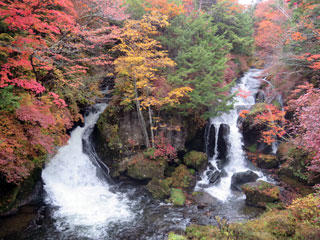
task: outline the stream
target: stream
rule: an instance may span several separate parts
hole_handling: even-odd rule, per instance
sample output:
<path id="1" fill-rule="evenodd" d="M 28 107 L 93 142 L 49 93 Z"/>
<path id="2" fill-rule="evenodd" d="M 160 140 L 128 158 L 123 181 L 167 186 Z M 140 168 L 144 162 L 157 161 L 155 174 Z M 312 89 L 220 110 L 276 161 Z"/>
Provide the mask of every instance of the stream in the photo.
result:
<path id="1" fill-rule="evenodd" d="M 154 199 L 147 191 L 144 185 L 129 180 L 116 181 L 109 178 L 107 166 L 102 165 L 95 152 L 90 138 L 97 120 L 107 105 L 102 103 L 96 104 L 85 118 L 85 127 L 78 126 L 72 133 L 67 145 L 60 148 L 57 154 L 46 165 L 42 173 L 43 185 L 43 190 L 37 202 L 21 208 L 17 214 L 0 220 L 0 239 L 9 240 L 30 239 L 34 240 L 53 239 L 82 239 L 86 240 L 107 239 L 135 239 L 164 240 L 170 231 L 180 232 L 184 231 L 186 226 L 192 223 L 205 225 L 216 224 L 215 216 L 225 218 L 230 222 L 241 221 L 256 217 L 261 213 L 260 209 L 246 206 L 244 202 L 245 197 L 242 193 L 230 191 L 231 177 L 233 173 L 246 170 L 251 168 L 242 149 L 242 136 L 237 126 L 237 122 L 239 111 L 250 107 L 254 104 L 254 95 L 259 87 L 259 82 L 256 78 L 260 71 L 250 70 L 238 81 L 237 85 L 233 90 L 240 88 L 250 91 L 251 96 L 244 100 L 237 97 L 236 109 L 217 118 L 210 119 L 210 126 L 216 128 L 215 135 L 218 136 L 220 124 L 227 124 L 230 129 L 226 139 L 228 151 L 225 157 L 227 162 L 223 168 L 219 168 L 219 153 L 217 149 L 217 136 L 213 146 L 206 147 L 215 149 L 214 153 L 210 158 L 210 165 L 218 171 L 224 169 L 227 174 L 222 178 L 219 184 L 212 186 L 208 183 L 207 173 L 210 169 L 206 170 L 197 184 L 196 190 L 204 192 L 202 200 L 206 204 L 197 204 L 181 207 L 175 207 L 168 203 Z M 263 176 L 258 170 L 254 169 L 262 178 Z"/>

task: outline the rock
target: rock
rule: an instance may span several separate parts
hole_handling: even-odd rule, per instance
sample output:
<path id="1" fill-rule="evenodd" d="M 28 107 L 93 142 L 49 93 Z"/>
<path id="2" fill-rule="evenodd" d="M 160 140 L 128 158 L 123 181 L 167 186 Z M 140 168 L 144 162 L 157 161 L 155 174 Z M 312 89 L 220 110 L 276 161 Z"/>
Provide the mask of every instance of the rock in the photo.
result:
<path id="1" fill-rule="evenodd" d="M 216 131 L 215 126 L 210 123 L 209 123 L 206 128 L 205 133 L 206 139 L 207 139 L 205 148 L 206 152 L 207 153 L 209 158 L 212 158 L 215 154 L 216 135 Z"/>
<path id="2" fill-rule="evenodd" d="M 180 189 L 175 188 L 171 188 L 170 193 L 170 197 L 169 201 L 173 203 L 176 206 L 183 206 L 186 200 L 186 198 L 182 190 Z"/>
<path id="3" fill-rule="evenodd" d="M 277 156 L 269 154 L 259 154 L 257 159 L 257 163 L 258 167 L 265 169 L 267 169 L 274 168 L 279 166 L 279 162 L 277 158 Z"/>
<path id="4" fill-rule="evenodd" d="M 215 170 L 217 169 L 211 164 L 213 163 L 209 162 L 208 167 L 209 165 L 209 169 L 214 171 Z"/>
<path id="5" fill-rule="evenodd" d="M 259 207 L 266 208 L 267 203 L 273 203 L 280 200 L 280 191 L 279 187 L 278 187 L 273 184 L 260 180 L 259 181 L 252 183 L 248 183 L 241 186 L 242 189 L 246 196 L 246 203 L 247 205 Z"/>
<path id="6" fill-rule="evenodd" d="M 269 145 L 263 142 L 259 141 L 262 136 L 261 132 L 267 130 L 267 127 L 263 124 L 256 123 L 254 120 L 255 117 L 266 109 L 266 103 L 259 103 L 255 104 L 247 115 L 245 119 L 242 124 L 242 130 L 243 136 L 244 146 L 248 149 L 252 148 L 253 144 L 255 149 L 266 154 L 272 152 L 272 147 Z"/>
<path id="7" fill-rule="evenodd" d="M 200 151 L 200 152 L 204 151 L 204 144 L 205 146 L 204 140 L 205 128 L 201 127 L 198 127 L 194 124 L 188 123 L 187 121 L 187 126 L 193 126 L 192 128 L 188 127 L 187 128 L 187 137 L 185 145 L 185 148 L 189 151 L 195 150 L 196 151 Z M 190 121 L 190 117 L 188 120 Z"/>
<path id="8" fill-rule="evenodd" d="M 171 181 L 172 179 L 172 187 L 176 188 L 180 188 L 188 190 L 188 189 L 192 189 L 195 187 L 196 183 L 196 177 L 192 175 L 186 166 L 181 164 L 175 169 L 170 178 Z"/>
<path id="9" fill-rule="evenodd" d="M 240 185 L 250 182 L 252 182 L 256 181 L 259 177 L 257 174 L 250 170 L 245 171 L 247 172 L 240 172 L 233 174 L 231 181 L 231 188 L 232 190 L 236 190 L 241 191 Z"/>
<path id="10" fill-rule="evenodd" d="M 127 170 L 127 175 L 135 179 L 140 180 L 156 178 L 163 178 L 165 169 L 166 169 L 167 165 L 165 161 L 154 161 L 144 158 L 143 154 L 137 154 L 130 159 L 132 160 L 128 163 Z"/>
<path id="11" fill-rule="evenodd" d="M 228 176 L 228 174 L 223 168 L 220 173 L 221 178 L 222 177 L 224 177 Z"/>
<path id="12" fill-rule="evenodd" d="M 261 103 L 265 102 L 265 93 L 264 92 L 260 90 L 260 91 L 257 92 L 255 98 L 255 102 L 257 103 Z"/>
<path id="13" fill-rule="evenodd" d="M 218 159 L 221 160 L 221 164 L 222 164 L 220 169 L 222 169 L 222 167 L 226 165 L 227 161 L 228 145 L 228 136 L 230 132 L 230 128 L 229 125 L 225 124 L 220 124 L 218 136 L 218 140 L 217 144 L 218 144 L 217 148 L 218 152 Z"/>
<path id="14" fill-rule="evenodd" d="M 209 174 L 209 179 L 210 183 L 215 184 L 219 183 L 221 179 L 221 176 L 219 171 L 214 171 L 216 172 L 211 172 L 210 176 Z"/>
<path id="15" fill-rule="evenodd" d="M 183 160 L 186 166 L 193 168 L 199 171 L 201 171 L 205 169 L 208 163 L 208 159 L 206 154 L 202 152 L 195 151 L 191 151 L 185 155 Z"/>
<path id="16" fill-rule="evenodd" d="M 200 207 L 199 209 L 203 207 L 201 206 L 208 206 L 206 205 L 215 206 L 219 204 L 218 200 L 209 194 L 210 193 L 204 192 L 195 192 L 191 195 L 193 196 L 193 201 Z"/>
<path id="17" fill-rule="evenodd" d="M 157 199 L 164 199 L 170 196 L 170 189 L 168 185 L 168 182 L 157 178 L 153 178 L 147 185 L 147 188 L 150 193 L 152 193 L 152 196 Z"/>
<path id="18" fill-rule="evenodd" d="M 218 159 L 221 161 L 221 166 L 220 170 L 227 162 L 227 158 L 228 140 L 228 136 L 230 132 L 230 127 L 226 124 L 220 124 L 218 128 L 216 129 L 216 126 L 210 123 L 207 127 L 206 132 L 206 136 L 207 140 L 206 145 L 207 143 L 206 150 L 207 155 L 208 154 L 209 158 L 211 158 L 216 154 L 215 151 L 216 146 L 215 145 L 217 144 Z M 216 136 L 217 134 L 216 130 L 217 131 L 218 131 L 218 136 Z M 218 137 L 218 139 L 215 138 Z"/>

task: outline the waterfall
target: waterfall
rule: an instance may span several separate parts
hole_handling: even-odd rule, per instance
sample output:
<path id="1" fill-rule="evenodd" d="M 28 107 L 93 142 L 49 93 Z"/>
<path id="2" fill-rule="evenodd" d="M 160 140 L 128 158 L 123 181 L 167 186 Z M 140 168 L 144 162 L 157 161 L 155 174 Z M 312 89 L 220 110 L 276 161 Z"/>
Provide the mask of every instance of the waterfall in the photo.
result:
<path id="1" fill-rule="evenodd" d="M 240 89 L 248 93 L 246 97 L 240 96 L 236 96 L 235 99 L 234 109 L 215 118 L 211 118 L 207 127 L 205 139 L 206 143 L 205 148 L 209 158 L 209 165 L 206 171 L 202 174 L 201 179 L 197 183 L 196 190 L 204 190 L 220 200 L 225 201 L 233 195 L 230 188 L 232 175 L 235 173 L 249 170 L 249 165 L 246 159 L 246 156 L 243 150 L 243 144 L 242 135 L 239 130 L 238 125 L 238 118 L 240 111 L 251 108 L 255 103 L 255 96 L 259 89 L 260 83 L 257 78 L 261 71 L 259 70 L 250 70 L 244 75 L 236 85 L 231 89 L 231 93 L 234 93 Z M 254 171 L 256 173 L 261 177 L 263 176 L 260 172 Z"/>
<path id="2" fill-rule="evenodd" d="M 83 149 L 83 143 L 89 143 L 89 138 L 100 115 L 108 105 L 101 103 L 95 105 L 92 111 L 85 119 L 85 126 L 76 128 L 72 133 L 67 145 L 60 148 L 58 152 L 45 167 L 42 173 L 42 177 L 46 194 L 46 203 L 54 207 L 53 217 L 56 221 L 55 225 L 59 231 L 72 231 L 77 232 L 78 239 L 83 237 L 97 239 L 106 235 L 105 229 L 108 224 L 119 221 L 129 221 L 133 217 L 128 205 L 128 201 L 124 195 L 113 193 L 110 191 L 109 186 L 102 174 L 98 164 L 95 164 L 97 160 L 94 152 L 90 148 L 85 153 Z"/>

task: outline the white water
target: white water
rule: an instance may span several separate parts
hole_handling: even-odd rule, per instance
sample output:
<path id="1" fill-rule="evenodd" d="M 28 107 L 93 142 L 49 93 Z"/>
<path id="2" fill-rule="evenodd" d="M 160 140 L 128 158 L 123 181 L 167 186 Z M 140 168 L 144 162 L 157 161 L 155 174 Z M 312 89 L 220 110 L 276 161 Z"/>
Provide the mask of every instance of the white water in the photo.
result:
<path id="1" fill-rule="evenodd" d="M 66 146 L 60 148 L 58 152 L 45 167 L 42 173 L 42 177 L 44 182 L 44 188 L 47 194 L 46 203 L 53 205 L 56 209 L 53 214 L 53 218 L 56 219 L 56 227 L 62 231 L 70 231 L 77 230 L 78 237 L 87 237 L 97 239 L 106 235 L 106 226 L 111 223 L 119 221 L 129 221 L 133 215 L 130 211 L 128 205 L 128 201 L 124 195 L 117 194 L 110 192 L 108 184 L 104 179 L 97 176 L 99 169 L 90 159 L 88 155 L 83 152 L 83 140 L 88 141 L 90 134 L 91 134 L 100 114 L 105 110 L 107 104 L 97 104 L 95 107 L 97 111 L 89 114 L 85 119 L 85 127 L 78 127 L 72 131 L 71 136 Z"/>
<path id="2" fill-rule="evenodd" d="M 218 133 L 220 124 L 227 124 L 230 128 L 230 133 L 228 136 L 228 154 L 229 164 L 223 168 L 229 174 L 225 177 L 222 177 L 220 183 L 215 185 L 210 185 L 209 179 L 206 173 L 210 170 L 208 168 L 203 174 L 200 181 L 198 181 L 196 188 L 198 190 L 202 189 L 209 193 L 209 194 L 222 201 L 228 200 L 233 194 L 230 188 L 232 175 L 237 172 L 247 171 L 249 169 L 246 163 L 246 157 L 243 148 L 242 134 L 240 132 L 237 123 L 239 112 L 244 109 L 248 109 L 255 104 L 255 96 L 259 88 L 260 84 L 259 80 L 256 78 L 260 72 L 259 70 L 250 70 L 241 78 L 239 83 L 231 89 L 231 93 L 234 93 L 240 89 L 249 93 L 246 98 L 237 95 L 235 98 L 234 110 L 232 110 L 228 113 L 225 113 L 218 117 L 210 119 L 210 123 L 216 130 L 215 155 L 209 160 L 213 166 L 217 168 L 218 153 L 217 149 Z M 255 171 L 260 177 L 264 177 L 261 173 Z M 201 186 L 209 186 L 210 187 L 204 188 Z"/>

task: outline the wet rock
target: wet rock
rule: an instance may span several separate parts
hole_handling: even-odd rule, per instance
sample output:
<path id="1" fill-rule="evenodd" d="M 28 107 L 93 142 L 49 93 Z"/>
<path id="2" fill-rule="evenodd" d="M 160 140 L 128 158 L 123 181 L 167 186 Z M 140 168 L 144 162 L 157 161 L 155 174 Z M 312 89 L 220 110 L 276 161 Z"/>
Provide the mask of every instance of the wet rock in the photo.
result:
<path id="1" fill-rule="evenodd" d="M 216 172 L 211 172 L 209 175 L 208 174 L 209 178 L 210 183 L 215 184 L 219 183 L 221 179 L 221 176 L 219 171 L 214 171 Z"/>
<path id="2" fill-rule="evenodd" d="M 220 176 L 223 177 L 229 176 L 228 175 L 228 174 L 223 168 L 220 172 Z"/>
<path id="3" fill-rule="evenodd" d="M 201 171 L 205 169 L 208 163 L 208 159 L 206 154 L 202 152 L 194 151 L 192 151 L 188 153 L 184 156 L 184 159 L 183 159 L 186 166 L 193 168 L 199 171 Z"/>
<path id="4" fill-rule="evenodd" d="M 172 176 L 168 179 L 172 181 L 172 182 L 171 186 L 175 188 L 181 188 L 187 190 L 192 189 L 195 187 L 196 183 L 196 177 L 191 174 L 191 173 L 186 166 L 181 164 L 176 168 L 172 174 Z"/>
<path id="5" fill-rule="evenodd" d="M 127 166 L 127 175 L 133 178 L 138 180 L 151 179 L 155 177 L 158 178 L 163 178 L 165 169 L 167 165 L 165 161 L 153 161 L 146 159 L 142 154 L 138 154 L 134 156 L 133 156 Z"/>
<path id="6" fill-rule="evenodd" d="M 201 207 L 197 209 L 201 209 L 203 205 L 204 206 L 210 205 L 211 206 L 217 206 L 215 205 L 219 204 L 216 198 L 215 198 L 208 193 L 206 192 L 193 192 L 192 194 L 194 203 Z"/>
<path id="7" fill-rule="evenodd" d="M 186 200 L 186 198 L 182 190 L 180 189 L 175 188 L 171 188 L 170 193 L 170 197 L 169 201 L 173 203 L 176 206 L 183 206 Z"/>
<path id="8" fill-rule="evenodd" d="M 255 182 L 259 177 L 257 174 L 250 170 L 245 171 L 247 172 L 240 172 L 233 174 L 231 182 L 231 188 L 232 190 L 236 190 L 241 191 L 241 185 L 250 182 Z"/>
<path id="9" fill-rule="evenodd" d="M 206 130 L 206 134 L 205 135 L 207 136 L 206 147 L 206 152 L 209 158 L 211 158 L 215 155 L 215 151 L 216 135 L 216 131 L 215 126 L 209 123 L 207 126 Z"/>
<path id="10" fill-rule="evenodd" d="M 265 102 L 265 95 L 263 91 L 258 91 L 255 97 L 256 104 L 257 103 L 261 103 Z"/>
<path id="11" fill-rule="evenodd" d="M 246 203 L 247 205 L 259 207 L 266 208 L 268 202 L 269 203 L 273 203 L 280 200 L 280 191 L 279 187 L 278 187 L 273 184 L 260 180 L 259 181 L 252 183 L 248 183 L 241 186 L 242 189 L 246 196 Z"/>
<path id="12" fill-rule="evenodd" d="M 277 158 L 277 156 L 269 154 L 259 154 L 257 159 L 257 163 L 258 167 L 265 169 L 269 169 L 274 168 L 279 166 L 279 162 Z"/>
<path id="13" fill-rule="evenodd" d="M 209 165 L 209 169 L 214 171 L 215 170 L 217 169 L 211 164 L 213 163 L 209 162 L 208 167 Z"/>
<path id="14" fill-rule="evenodd" d="M 168 185 L 168 181 L 165 181 L 157 178 L 153 178 L 147 185 L 147 188 L 150 193 L 152 193 L 152 196 L 157 199 L 164 199 L 170 196 L 170 189 Z"/>
<path id="15" fill-rule="evenodd" d="M 229 125 L 225 124 L 221 124 L 219 128 L 218 138 L 217 145 L 218 145 L 217 148 L 219 155 L 218 153 L 219 165 L 219 169 L 222 169 L 227 163 L 228 145 L 228 136 L 230 133 L 230 129 Z"/>

